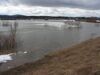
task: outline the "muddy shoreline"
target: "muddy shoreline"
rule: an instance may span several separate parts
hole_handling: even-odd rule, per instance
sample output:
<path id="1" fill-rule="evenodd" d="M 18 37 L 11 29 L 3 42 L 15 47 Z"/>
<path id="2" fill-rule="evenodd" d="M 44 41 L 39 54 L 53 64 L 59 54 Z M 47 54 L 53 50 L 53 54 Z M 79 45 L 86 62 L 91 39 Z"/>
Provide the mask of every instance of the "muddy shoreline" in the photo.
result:
<path id="1" fill-rule="evenodd" d="M 10 70 L 2 73 L 0 73 L 0 75 L 100 75 L 100 37 L 99 37 L 95 39 L 91 39 L 89 40 L 74 46 L 70 48 L 64 49 L 62 50 L 64 51 L 57 52 L 50 54 L 47 55 L 42 59 L 34 63 L 25 64 L 16 68 Z"/>

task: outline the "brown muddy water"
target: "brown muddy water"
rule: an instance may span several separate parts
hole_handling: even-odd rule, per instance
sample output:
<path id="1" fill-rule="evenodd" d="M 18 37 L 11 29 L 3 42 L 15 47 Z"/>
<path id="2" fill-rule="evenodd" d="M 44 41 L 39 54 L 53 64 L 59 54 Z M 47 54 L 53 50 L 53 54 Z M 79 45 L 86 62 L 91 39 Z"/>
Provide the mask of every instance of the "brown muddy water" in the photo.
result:
<path id="1" fill-rule="evenodd" d="M 16 35 L 17 47 L 14 49 L 18 52 L 11 55 L 11 56 L 13 60 L 7 62 L 2 64 L 1 66 L 0 64 L 0 71 L 5 71 L 12 68 L 22 65 L 26 63 L 34 62 L 42 58 L 47 54 L 51 52 L 56 51 L 61 49 L 70 47 L 71 46 L 79 43 L 86 40 L 100 36 L 100 26 L 99 26 L 100 24 L 91 23 L 81 22 L 80 24 L 80 28 L 63 28 L 64 23 L 62 22 L 64 21 L 55 21 L 51 20 L 53 21 L 36 20 L 32 21 L 34 20 L 16 20 L 17 24 L 18 22 L 17 32 L 16 30 Z M 5 30 L 8 30 L 6 29 L 1 28 L 0 31 L 1 31 L 5 32 L 6 31 L 6 34 L 7 36 L 8 31 Z"/>

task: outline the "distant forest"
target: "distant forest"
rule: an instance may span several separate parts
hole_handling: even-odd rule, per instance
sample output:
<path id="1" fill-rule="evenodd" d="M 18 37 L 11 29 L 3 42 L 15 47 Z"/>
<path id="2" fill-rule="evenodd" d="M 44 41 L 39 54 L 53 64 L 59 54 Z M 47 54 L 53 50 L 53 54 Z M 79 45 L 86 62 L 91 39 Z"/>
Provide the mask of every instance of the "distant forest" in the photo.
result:
<path id="1" fill-rule="evenodd" d="M 56 16 L 57 17 L 53 16 L 32 16 L 18 15 L 0 15 L 0 20 L 24 20 L 37 19 L 42 19 L 47 20 L 51 19 L 58 20 L 62 19 L 67 20 L 71 20 L 74 19 L 72 20 L 85 21 L 91 21 L 100 20 L 100 18 L 98 17 L 70 17 Z"/>

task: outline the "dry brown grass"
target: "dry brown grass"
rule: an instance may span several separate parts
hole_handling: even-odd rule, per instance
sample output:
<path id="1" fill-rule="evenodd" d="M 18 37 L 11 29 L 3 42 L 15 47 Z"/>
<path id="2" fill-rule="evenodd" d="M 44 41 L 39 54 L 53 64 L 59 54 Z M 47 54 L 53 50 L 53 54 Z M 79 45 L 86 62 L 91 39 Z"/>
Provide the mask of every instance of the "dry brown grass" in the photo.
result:
<path id="1" fill-rule="evenodd" d="M 0 55 L 13 53 L 17 53 L 16 52 L 15 50 L 0 50 Z"/>
<path id="2" fill-rule="evenodd" d="M 15 38 L 16 37 L 12 35 L 7 37 L 5 36 L 0 37 L 0 56 L 2 54 L 6 54 L 15 52 L 17 51 L 13 50 L 16 46 L 17 44 Z"/>
<path id="3" fill-rule="evenodd" d="M 95 38 L 97 39 L 92 39 L 77 45 L 72 47 L 72 48 L 65 49 L 59 52 L 57 52 L 47 55 L 42 59 L 34 63 L 26 64 L 23 65 L 14 69 L 8 71 L 0 74 L 1 75 L 100 75 L 100 38 Z"/>

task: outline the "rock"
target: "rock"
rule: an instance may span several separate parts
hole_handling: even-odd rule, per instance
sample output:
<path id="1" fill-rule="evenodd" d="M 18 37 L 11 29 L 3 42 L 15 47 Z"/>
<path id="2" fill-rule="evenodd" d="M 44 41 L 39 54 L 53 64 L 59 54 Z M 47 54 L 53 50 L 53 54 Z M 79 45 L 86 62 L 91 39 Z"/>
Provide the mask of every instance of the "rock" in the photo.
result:
<path id="1" fill-rule="evenodd" d="M 100 75 L 100 71 L 96 71 L 93 75 Z"/>

